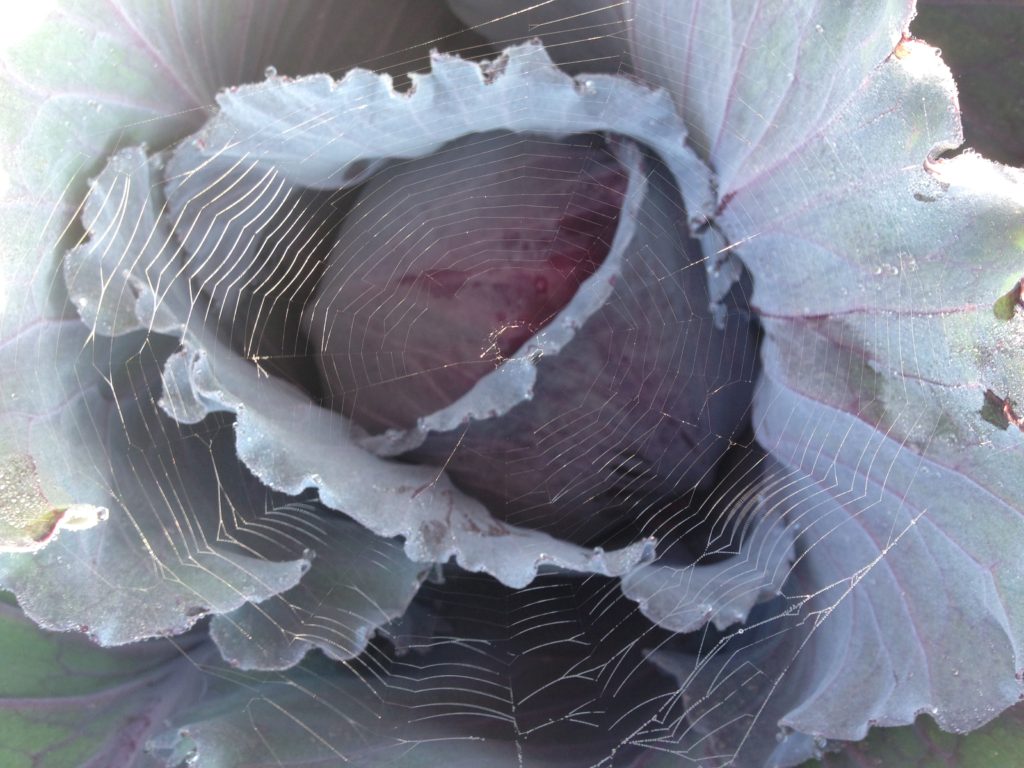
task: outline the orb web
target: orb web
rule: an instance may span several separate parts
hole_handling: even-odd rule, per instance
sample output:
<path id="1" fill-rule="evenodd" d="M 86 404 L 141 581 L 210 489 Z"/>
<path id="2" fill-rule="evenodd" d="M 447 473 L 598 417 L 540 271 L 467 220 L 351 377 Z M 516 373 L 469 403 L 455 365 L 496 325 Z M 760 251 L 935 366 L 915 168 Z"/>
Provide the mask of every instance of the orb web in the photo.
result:
<path id="1" fill-rule="evenodd" d="M 533 397 L 494 419 L 478 419 L 384 460 L 430 468 L 505 522 L 605 551 L 651 539 L 657 553 L 624 578 L 542 567 L 533 583 L 517 589 L 450 563 L 410 562 L 398 540 L 370 534 L 312 490 L 293 496 L 263 487 L 233 451 L 234 417 L 217 413 L 185 425 L 160 408 L 161 368 L 178 344 L 152 325 L 106 341 L 99 326 L 77 331 L 83 408 L 77 427 L 111 448 L 95 460 L 157 580 L 175 584 L 174 600 L 194 600 L 175 630 L 202 616 L 232 669 L 205 659 L 200 666 L 229 704 L 180 744 L 156 747 L 189 759 L 235 759 L 215 737 L 239 728 L 280 764 L 586 766 L 694 765 L 709 768 L 772 756 L 782 764 L 814 754 L 821 744 L 781 726 L 814 635 L 845 631 L 832 617 L 928 519 L 926 508 L 886 513 L 887 471 L 900 472 L 895 456 L 853 432 L 838 436 L 822 410 L 805 417 L 797 446 L 780 427 L 778 444 L 758 444 L 752 407 L 764 327 L 752 297 L 759 284 L 741 265 L 745 244 L 773 234 L 755 230 L 730 243 L 714 220 L 693 233 L 677 179 L 651 148 L 639 146 L 648 202 L 607 301 L 558 353 L 541 357 Z M 256 378 L 285 382 L 317 406 L 349 417 L 347 439 L 369 438 L 451 404 L 544 331 L 585 281 L 596 277 L 614 236 L 628 175 L 609 148 L 622 136 L 587 132 L 568 136 L 472 134 L 423 159 L 375 161 L 355 169 L 344 190 L 306 189 L 262 162 L 241 159 L 224 172 L 171 145 L 160 156 L 160 215 L 170 228 L 125 216 L 130 189 L 116 190 L 102 202 L 110 227 L 131 233 L 132 242 L 159 242 L 159 257 L 140 268 L 160 303 L 174 290 L 209 337 L 244 360 Z M 636 74 L 646 63 L 623 57 L 630 33 L 629 4 L 547 0 L 497 18 L 468 0 L 452 3 L 462 21 L 423 43 L 472 60 L 493 59 L 504 44 L 538 35 L 566 71 Z M 837 561 L 808 575 L 799 568 L 833 541 L 847 541 L 850 526 L 874 541 L 878 554 L 850 573 Z M 913 369 L 920 339 L 883 313 L 867 321 Z M 866 465 L 880 486 L 806 453 L 821 448 L 823 432 Z M 857 144 L 806 161 L 807 177 L 828 175 L 829 163 L 870 166 Z M 747 142 L 753 155 L 763 134 L 691 135 L 696 154 L 707 159 L 722 145 Z M 913 255 L 878 263 L 878 273 L 912 293 Z M 144 250 L 103 255 L 115 267 L 138 271 Z M 820 509 L 836 496 L 858 511 L 851 517 L 822 517 Z M 501 188 L 488 187 L 496 156 L 510 159 Z M 813 358 L 813 340 L 800 336 L 785 354 Z M 404 47 L 363 63 L 417 61 Z M 736 278 L 718 295 L 708 285 L 708 270 Z M 894 209 L 873 226 L 899 233 L 902 219 Z M 249 560 L 281 566 L 274 587 Z M 497 322 L 455 339 L 480 314 Z M 846 326 L 821 331 L 841 350 Z M 531 253 L 525 268 L 502 250 Z M 864 400 L 857 413 L 870 421 L 875 403 Z M 935 438 L 936 425 L 922 423 L 925 443 Z M 752 108 L 736 96 L 725 111 Z M 568 150 L 585 159 L 561 165 Z M 301 562 L 291 583 L 283 569 Z M 252 582 L 235 590 L 238 571 Z M 111 279 L 110 290 L 135 290 Z"/>
<path id="2" fill-rule="evenodd" d="M 336 661 L 310 660 L 303 672 L 345 695 L 323 695 L 281 671 L 278 678 L 255 678 L 248 718 L 258 730 L 269 712 L 307 735 L 308 748 L 366 765 L 457 758 L 462 745 L 480 743 L 483 751 L 467 750 L 467 766 L 486 754 L 491 765 L 635 765 L 652 760 L 725 766 L 759 717 L 756 701 L 734 715 L 745 723 L 720 744 L 701 724 L 710 667 L 727 680 L 766 674 L 746 661 L 734 670 L 728 660 L 745 631 L 767 644 L 794 630 L 783 618 L 811 598 L 792 589 L 783 557 L 777 596 L 746 620 L 700 618 L 691 632 L 669 632 L 650 619 L 614 579 L 555 572 L 541 575 L 528 587 L 514 590 L 447 564 L 414 576 L 422 585 L 404 610 L 389 613 L 369 599 L 351 617 L 289 601 L 289 592 L 250 607 L 255 619 L 232 614 L 216 618 L 222 635 L 238 630 L 251 645 L 271 642 L 254 622 L 276 625 L 288 646 Z M 650 154 L 644 168 L 658 187 L 660 215 L 641 221 L 641 244 L 611 314 L 591 321 L 605 326 L 579 355 L 551 357 L 553 388 L 539 390 L 540 416 L 473 437 L 444 435 L 403 459 L 449 471 L 466 457 L 463 483 L 474 495 L 521 475 L 545 492 L 517 505 L 515 496 L 490 494 L 491 506 L 511 506 L 510 522 L 558 531 L 602 547 L 653 535 L 658 540 L 658 564 L 692 575 L 720 561 L 742 571 L 767 557 L 757 530 L 799 524 L 784 500 L 799 493 L 801 480 L 772 467 L 752 440 L 748 402 L 756 372 L 756 322 L 748 304 L 749 281 L 741 281 L 723 301 L 730 334 L 717 330 L 707 294 L 683 286 L 704 285 L 707 253 L 679 232 L 689 219 L 668 171 Z M 458 230 L 469 244 L 457 255 L 473 276 L 502 268 L 493 249 L 495 217 L 529 234 L 531 226 L 551 229 L 533 248 L 541 259 L 557 258 L 555 239 L 594 236 L 607 249 L 609 212 L 593 191 L 616 181 L 585 179 L 583 166 L 568 187 L 575 218 L 597 229 L 574 232 L 542 209 L 551 195 L 480 194 L 450 216 L 445 197 L 459 202 L 468 182 L 465 172 L 452 183 L 444 150 L 426 161 L 435 177 L 404 181 L 403 160 L 368 170 L 359 186 L 338 191 L 306 190 L 253 161 L 236 163 L 228 173 L 204 174 L 202 162 L 174 156 L 166 166 L 166 211 L 174 222 L 171 265 L 143 267 L 155 285 L 186 281 L 192 310 L 263 377 L 279 377 L 301 387 L 313 401 L 351 415 L 321 361 L 304 314 L 335 297 L 324 292 L 350 290 L 348 336 L 360 336 L 329 364 L 401 384 L 403 396 L 423 411 L 434 398 L 428 369 L 466 364 L 421 347 L 435 330 L 413 296 L 388 304 L 363 271 L 382 270 L 390 280 L 422 282 L 416 259 L 436 246 L 446 258 L 445 227 Z M 340 514 L 318 503 L 315 493 L 296 498 L 270 497 L 239 506 L 218 504 L 211 537 L 271 558 L 312 554 L 316 563 L 344 550 L 324 532 Z M 601 12 L 575 15 L 553 5 L 495 20 L 510 29 L 557 26 L 557 54 L 581 40 L 606 40 L 608 50 L 620 49 L 627 25 Z M 544 170 L 559 161 L 557 141 L 527 135 L 505 144 L 519 160 L 512 181 L 544 189 L 567 179 Z M 335 286 L 326 276 L 347 221 L 397 222 L 385 232 L 391 252 L 352 247 Z M 174 514 L 161 518 L 162 534 L 177 543 L 186 562 L 205 546 L 190 533 L 211 525 L 181 497 L 161 500 Z M 726 433 L 685 434 L 707 417 L 710 399 L 732 388 L 741 412 Z M 470 136 L 461 149 L 460 165 L 486 175 L 498 139 Z M 514 317 L 512 331 L 527 326 L 508 350 L 496 343 L 504 329 L 494 327 L 476 354 L 506 357 L 542 327 Z M 622 60 L 615 54 L 599 59 L 562 61 L 569 70 L 622 70 Z M 230 425 L 209 417 L 197 426 L 209 441 L 230 440 Z M 131 336 L 143 351 L 128 354 L 129 366 L 163 341 L 144 330 Z M 599 134 L 568 138 L 592 158 L 604 152 Z M 135 397 L 154 399 L 153 375 L 126 384 Z M 450 48 L 442 37 L 438 48 L 477 59 L 494 55 L 491 48 Z M 438 292 L 456 294 L 465 285 L 451 286 L 428 264 L 427 277 Z M 698 402 L 686 404 L 689 422 L 670 411 L 679 391 Z M 360 194 L 394 166 L 399 170 L 373 197 Z M 384 571 L 402 566 L 382 548 L 376 565 Z M 171 476 L 180 470 L 165 457 L 149 470 Z M 378 313 L 384 315 L 380 335 L 364 336 Z M 355 643 L 353 626 L 363 621 L 371 628 Z M 682 658 L 693 660 L 683 675 L 672 665 Z M 733 585 L 759 597 L 756 583 Z M 426 365 L 414 362 L 425 353 L 436 356 Z M 483 463 L 473 457 L 501 449 Z M 337 591 L 353 586 L 337 576 Z M 119 228 L 139 225 L 113 217 Z"/>

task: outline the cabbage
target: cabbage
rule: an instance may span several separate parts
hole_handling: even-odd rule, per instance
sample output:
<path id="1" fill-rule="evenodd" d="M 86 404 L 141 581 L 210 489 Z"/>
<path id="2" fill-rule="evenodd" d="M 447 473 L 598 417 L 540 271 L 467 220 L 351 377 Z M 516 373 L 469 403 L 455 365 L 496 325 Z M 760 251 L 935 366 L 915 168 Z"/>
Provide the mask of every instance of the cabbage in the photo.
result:
<path id="1" fill-rule="evenodd" d="M 356 4 L 343 12 L 317 4 L 64 3 L 3 52 L 3 295 L 0 316 L 0 585 L 18 599 L 0 617 L 7 658 L 25 661 L 1 689 L 0 734 L 12 761 L 54 765 L 677 765 L 793 765 L 878 727 L 908 725 L 925 712 L 947 733 L 984 728 L 1021 698 L 1023 490 L 1022 172 L 964 148 L 957 88 L 936 50 L 908 35 L 913 1 L 761 3 L 639 0 L 611 7 L 580 1 Z M 402 243 L 408 220 L 450 256 L 458 231 L 504 163 L 554 153 L 508 182 L 515 193 L 549 201 L 558 187 L 536 177 L 571 166 L 574 145 L 614 170 L 615 230 L 568 295 L 456 393 L 411 372 L 401 396 L 415 405 L 418 387 L 440 387 L 411 418 L 388 419 L 389 395 L 373 402 L 374 419 L 331 399 L 332 389 L 360 388 L 325 364 L 357 366 L 388 348 L 373 335 L 353 358 L 327 334 L 336 296 L 353 306 L 366 291 L 336 254 L 366 255 L 374 237 Z M 918 755 L 916 728 L 862 748 L 867 755 Z M 416 354 L 427 354 L 432 328 L 387 318 L 375 334 L 416 333 Z M 515 209 L 499 193 L 496 214 L 529 222 L 530 199 Z M 498 164 L 477 162 L 501 136 Z M 393 269 L 400 276 L 412 257 L 397 249 Z M 390 230 L 373 219 L 384 208 L 396 215 Z M 453 192 L 432 196 L 455 167 Z M 417 193 L 418 219 L 400 217 Z"/>

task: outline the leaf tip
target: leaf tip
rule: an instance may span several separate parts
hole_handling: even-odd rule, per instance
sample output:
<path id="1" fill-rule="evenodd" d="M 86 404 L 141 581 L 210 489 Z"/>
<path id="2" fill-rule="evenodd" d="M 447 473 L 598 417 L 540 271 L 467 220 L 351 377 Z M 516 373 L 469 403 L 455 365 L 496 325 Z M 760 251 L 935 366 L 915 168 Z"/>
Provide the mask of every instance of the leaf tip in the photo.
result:
<path id="1" fill-rule="evenodd" d="M 1020 278 L 1010 289 L 996 300 L 993 305 L 993 313 L 996 318 L 1001 321 L 1008 321 L 1012 319 L 1019 308 L 1024 308 L 1024 278 Z"/>

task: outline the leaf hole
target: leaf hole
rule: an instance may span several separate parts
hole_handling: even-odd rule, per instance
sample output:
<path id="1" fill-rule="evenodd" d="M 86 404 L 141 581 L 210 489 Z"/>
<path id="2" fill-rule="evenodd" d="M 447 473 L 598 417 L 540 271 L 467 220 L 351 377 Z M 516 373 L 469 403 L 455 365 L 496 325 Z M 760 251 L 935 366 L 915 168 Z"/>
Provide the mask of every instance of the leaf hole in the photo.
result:
<path id="1" fill-rule="evenodd" d="M 1017 403 L 1009 397 L 1000 397 L 992 389 L 986 389 L 980 414 L 984 420 L 1005 431 L 1012 425 L 1024 433 L 1024 417 L 1017 412 Z"/>

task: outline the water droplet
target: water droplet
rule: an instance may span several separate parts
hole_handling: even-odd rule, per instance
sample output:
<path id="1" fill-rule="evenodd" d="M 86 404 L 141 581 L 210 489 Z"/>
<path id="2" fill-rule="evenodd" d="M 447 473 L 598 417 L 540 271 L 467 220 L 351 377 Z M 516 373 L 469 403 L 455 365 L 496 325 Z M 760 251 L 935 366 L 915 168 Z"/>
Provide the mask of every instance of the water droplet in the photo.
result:
<path id="1" fill-rule="evenodd" d="M 265 68 L 264 73 L 265 78 L 269 79 L 277 77 L 278 72 L 275 66 L 271 65 Z"/>
<path id="2" fill-rule="evenodd" d="M 818 33 L 822 34 L 824 33 L 824 29 L 822 25 L 818 24 L 814 26 L 816 27 L 815 28 Z"/>

